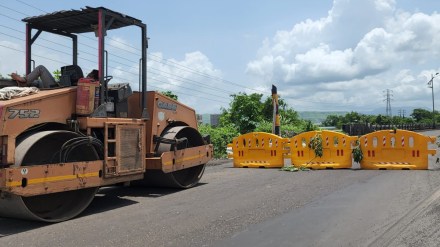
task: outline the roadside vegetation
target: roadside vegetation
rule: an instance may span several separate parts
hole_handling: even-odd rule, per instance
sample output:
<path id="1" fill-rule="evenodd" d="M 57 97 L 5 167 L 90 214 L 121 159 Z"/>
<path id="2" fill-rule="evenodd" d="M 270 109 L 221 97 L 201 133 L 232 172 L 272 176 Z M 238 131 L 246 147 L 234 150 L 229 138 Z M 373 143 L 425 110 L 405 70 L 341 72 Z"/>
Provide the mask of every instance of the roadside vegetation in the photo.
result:
<path id="1" fill-rule="evenodd" d="M 231 143 L 233 138 L 245 133 L 254 132 L 265 132 L 272 133 L 273 106 L 271 97 L 263 98 L 262 94 L 253 93 L 253 94 L 240 93 L 231 95 L 232 99 L 227 109 L 223 108 L 218 126 L 211 126 L 203 123 L 199 128 L 202 135 L 210 135 L 211 141 L 214 145 L 214 154 L 216 158 L 222 158 L 226 157 L 226 150 L 227 144 Z M 313 130 L 319 128 L 308 121 L 302 120 L 294 109 L 288 106 L 283 99 L 279 98 L 279 110 L 281 121 L 281 136 L 286 137 L 291 137 L 298 133 L 305 131 Z"/>
<path id="2" fill-rule="evenodd" d="M 333 126 L 339 129 L 345 124 L 350 124 L 363 123 L 367 124 L 388 125 L 416 124 L 433 124 L 433 113 L 425 109 L 418 108 L 413 110 L 409 117 L 397 116 L 392 117 L 381 115 L 370 115 L 362 114 L 355 112 L 351 112 L 344 115 L 330 115 L 322 122 L 322 126 Z M 440 123 L 440 115 L 438 111 L 435 111 L 435 117 L 436 123 Z"/>
<path id="3" fill-rule="evenodd" d="M 212 126 L 205 124 L 200 125 L 199 129 L 202 135 L 209 135 L 214 146 L 215 158 L 222 158 L 226 157 L 226 152 L 227 144 L 231 143 L 233 138 L 245 133 L 254 132 L 272 132 L 272 111 L 273 109 L 271 97 L 263 98 L 263 94 L 254 94 L 239 93 L 231 95 L 231 101 L 228 108 L 223 108 L 218 126 Z M 419 108 L 413 110 L 409 117 L 397 116 L 390 117 L 382 115 L 368 115 L 355 112 L 346 113 L 345 115 L 328 115 L 326 119 L 322 122 L 321 126 L 332 126 L 339 129 L 345 124 L 366 124 L 389 125 L 416 124 L 432 124 L 433 118 L 432 112 Z M 281 118 L 281 136 L 289 138 L 299 133 L 319 129 L 319 126 L 314 125 L 312 122 L 301 119 L 297 111 L 292 108 L 281 98 L 279 98 L 279 110 Z M 436 123 L 440 123 L 440 113 L 436 111 L 435 116 Z"/>

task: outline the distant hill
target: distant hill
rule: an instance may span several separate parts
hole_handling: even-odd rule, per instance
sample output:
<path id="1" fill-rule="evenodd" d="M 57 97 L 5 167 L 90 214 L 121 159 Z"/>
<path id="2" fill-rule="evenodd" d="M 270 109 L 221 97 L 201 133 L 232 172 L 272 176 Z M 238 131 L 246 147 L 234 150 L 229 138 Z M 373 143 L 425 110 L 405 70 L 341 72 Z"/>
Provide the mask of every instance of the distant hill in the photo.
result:
<path id="1" fill-rule="evenodd" d="M 313 123 L 318 124 L 322 122 L 326 119 L 328 115 L 339 115 L 343 116 L 347 114 L 349 112 L 341 111 L 331 111 L 327 112 L 317 111 L 303 111 L 298 113 L 301 119 L 305 120 L 309 120 Z"/>
<path id="2" fill-rule="evenodd" d="M 403 115 L 403 113 L 405 117 L 410 117 L 410 114 L 412 114 L 414 109 L 417 108 L 421 108 L 430 111 L 432 111 L 432 108 L 420 107 L 399 106 L 394 106 L 391 110 L 392 116 L 396 116 Z M 385 107 L 381 108 L 377 108 L 370 111 L 360 111 L 358 112 L 364 114 L 369 115 L 386 115 L 386 111 Z"/>

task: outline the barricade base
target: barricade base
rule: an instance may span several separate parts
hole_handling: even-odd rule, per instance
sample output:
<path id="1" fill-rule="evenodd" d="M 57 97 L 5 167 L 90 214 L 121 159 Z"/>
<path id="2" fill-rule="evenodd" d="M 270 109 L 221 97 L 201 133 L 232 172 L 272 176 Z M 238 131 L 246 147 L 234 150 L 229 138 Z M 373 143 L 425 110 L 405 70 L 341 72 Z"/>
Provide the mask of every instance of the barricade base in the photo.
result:
<path id="1" fill-rule="evenodd" d="M 248 161 L 246 162 L 234 163 L 234 167 L 237 168 L 280 168 L 284 166 L 284 164 L 272 164 L 267 162 L 261 161 Z"/>
<path id="2" fill-rule="evenodd" d="M 351 162 L 350 164 L 343 164 L 334 162 L 307 162 L 309 163 L 305 163 L 298 165 L 294 165 L 294 166 L 299 168 L 303 167 L 313 169 L 319 170 L 320 169 L 343 169 L 352 168 Z"/>
<path id="3" fill-rule="evenodd" d="M 428 165 L 419 165 L 408 163 L 400 162 L 402 163 L 394 162 L 381 162 L 381 163 L 361 164 L 360 167 L 361 169 L 372 170 L 426 170 L 428 169 Z"/>

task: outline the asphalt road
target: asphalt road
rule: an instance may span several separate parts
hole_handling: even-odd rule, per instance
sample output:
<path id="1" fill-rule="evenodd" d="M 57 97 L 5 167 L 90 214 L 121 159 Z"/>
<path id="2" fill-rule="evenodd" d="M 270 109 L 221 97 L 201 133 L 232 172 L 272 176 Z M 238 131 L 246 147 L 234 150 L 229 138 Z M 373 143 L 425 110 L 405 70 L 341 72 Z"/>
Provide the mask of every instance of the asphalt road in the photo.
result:
<path id="1" fill-rule="evenodd" d="M 186 246 L 438 246 L 440 239 L 440 165 L 433 162 L 436 157 L 432 157 L 429 171 L 398 171 L 342 170 L 303 171 L 294 173 L 279 171 L 275 169 L 234 169 L 231 162 L 208 166 L 199 186 L 186 190 L 147 188 L 115 187 L 102 188 L 90 206 L 81 216 L 66 222 L 51 224 L 0 218 L 0 246 Z M 427 132 L 431 136 L 437 133 Z"/>

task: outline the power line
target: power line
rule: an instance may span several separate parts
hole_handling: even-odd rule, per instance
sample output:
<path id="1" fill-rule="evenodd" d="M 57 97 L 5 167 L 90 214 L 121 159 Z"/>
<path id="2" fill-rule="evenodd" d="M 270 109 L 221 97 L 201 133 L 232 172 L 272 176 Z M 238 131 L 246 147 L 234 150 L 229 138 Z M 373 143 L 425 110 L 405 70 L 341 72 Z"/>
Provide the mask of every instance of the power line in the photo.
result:
<path id="1" fill-rule="evenodd" d="M 38 10 L 44 13 L 49 13 L 45 11 L 29 4 L 24 2 L 20 0 L 14 0 L 30 7 Z"/>
<path id="2" fill-rule="evenodd" d="M 246 89 L 251 90 L 256 92 L 267 93 L 266 91 L 250 88 L 234 82 L 215 76 L 204 73 L 193 69 L 170 60 L 159 57 L 161 61 L 153 60 L 159 62 L 166 64 L 171 63 L 175 67 L 181 67 L 178 69 L 189 71 L 193 73 L 197 74 L 201 76 L 222 82 L 226 84 L 231 84 Z M 48 12 L 26 3 L 20 0 L 16 0 L 16 1 L 47 14 Z M 140 51 L 140 49 L 115 39 L 111 38 L 108 38 L 116 42 L 132 48 L 136 50 Z M 125 49 L 122 49 L 123 50 L 130 53 L 137 55 L 139 55 Z M 147 52 L 148 55 L 158 57 L 158 56 L 155 55 Z M 92 38 L 82 35 L 81 36 L 91 39 Z"/>
<path id="3" fill-rule="evenodd" d="M 207 86 L 197 81 L 186 78 L 161 70 L 151 67 L 149 73 L 159 75 L 163 77 L 168 78 L 175 80 L 180 81 L 191 84 L 211 90 L 221 91 L 225 93 L 234 94 L 234 92 L 211 86 Z M 168 74 L 175 77 L 177 78 L 172 78 L 168 76 L 164 76 L 163 74 Z M 160 72 L 161 73 L 156 73 L 151 71 L 151 70 L 155 70 Z M 190 82 L 195 82 L 193 83 Z"/>
<path id="4" fill-rule="evenodd" d="M 191 84 L 195 84 L 187 81 L 191 81 L 196 83 L 198 84 L 197 86 L 205 88 L 210 90 L 214 90 L 218 91 L 218 90 L 227 92 L 227 91 L 220 89 L 216 88 L 212 88 L 208 86 L 202 84 L 202 83 L 179 76 L 163 71 L 154 68 L 150 68 L 150 69 L 157 70 L 163 73 L 171 75 L 181 79 L 170 78 L 172 77 L 161 75 L 163 74 L 155 73 L 150 71 L 150 73 L 162 76 L 163 77 L 168 78 L 187 83 Z M 71 54 L 64 51 L 62 51 L 46 46 L 38 44 L 34 44 L 36 45 L 63 54 L 67 55 L 71 55 Z M 12 38 L 24 41 L 24 39 L 1 32 L 0 33 L 1 34 L 6 35 Z M 191 90 L 197 91 L 201 92 L 198 90 L 192 89 L 178 85 L 172 82 L 168 82 L 173 85 Z M 113 62 L 120 64 L 127 67 L 132 67 L 131 65 L 127 65 L 127 64 L 116 61 L 113 60 Z M 89 59 L 84 58 L 80 56 L 79 59 L 90 62 L 96 62 Z M 220 97 L 225 98 L 225 97 L 220 96 L 209 93 L 205 93 L 216 97 Z M 84 52 L 80 52 L 86 54 L 93 56 L 95 55 L 90 53 Z M 137 76 L 135 73 L 126 71 L 126 72 L 134 75 Z M 110 68 L 115 69 L 119 69 L 112 66 L 107 66 Z M 49 42 L 56 43 L 52 41 L 51 41 Z M 18 31 L 16 31 L 20 33 L 22 32 Z"/>
<path id="5" fill-rule="evenodd" d="M 259 90 L 246 87 L 241 85 L 237 83 L 232 82 L 219 77 L 214 76 L 200 72 L 196 70 L 192 69 L 188 67 L 175 62 L 168 59 L 164 59 L 159 56 L 155 55 L 151 53 L 147 53 L 151 56 L 156 57 L 158 57 L 162 60 L 157 62 L 159 62 L 165 64 L 171 63 L 175 65 L 177 65 L 173 67 L 179 66 L 177 67 L 183 67 L 177 69 L 183 70 L 189 72 L 195 73 L 201 76 L 219 81 L 225 83 L 234 85 L 240 87 L 250 90 L 258 92 L 267 93 L 266 91 Z M 156 61 L 158 60 L 153 60 Z M 166 62 L 161 62 L 164 61 Z"/>
<path id="6" fill-rule="evenodd" d="M 194 83 L 198 84 L 199 87 L 208 88 L 206 89 L 212 90 L 221 91 L 229 93 L 233 93 L 233 92 L 221 89 L 214 87 L 207 86 L 200 82 L 186 78 L 167 72 L 157 69 L 152 67 L 151 69 L 159 71 L 166 74 L 171 75 L 181 79 L 174 79 L 176 80 L 189 83 L 185 81 L 191 81 L 190 84 L 194 84 Z M 57 50 L 53 48 L 42 45 L 36 44 L 36 45 L 64 54 L 70 55 L 70 54 L 63 51 Z M 130 62 L 136 63 L 135 61 L 127 59 L 127 58 L 113 54 L 111 55 Z M 70 48 L 69 46 L 63 45 L 40 37 L 41 39 L 46 41 L 52 43 L 60 45 L 64 47 Z M 119 61 L 111 60 L 112 61 L 118 64 L 128 67 L 132 67 L 132 65 L 128 65 Z M 7 33 L 1 33 L 3 34 L 16 39 L 22 40 L 24 41 L 25 40 L 14 36 L 6 34 Z M 4 26 L 5 27 L 16 32 L 24 34 L 24 32 L 20 31 Z M 83 51 L 81 51 L 82 54 L 86 54 L 91 56 L 95 56 L 96 55 Z M 82 43 L 79 44 L 95 49 L 96 48 Z M 82 59 L 87 61 L 92 62 L 91 60 L 79 57 Z M 166 78 L 170 78 L 170 77 L 162 75 L 160 75 Z M 120 43 L 125 45 L 125 43 L 114 40 Z M 85 36 L 81 36 L 86 37 L 93 40 L 92 38 Z M 139 54 L 133 53 L 134 54 L 138 55 Z M 159 73 L 154 73 L 157 74 Z"/>
<path id="7" fill-rule="evenodd" d="M 5 17 L 16 21 L 21 22 L 21 20 L 14 18 L 4 14 L 0 13 L 0 15 Z"/>
<path id="8" fill-rule="evenodd" d="M 159 80 L 155 78 L 151 78 L 150 76 L 150 79 L 154 80 L 161 83 L 169 83 L 175 86 L 186 89 L 197 92 L 199 92 L 205 95 L 209 95 L 220 98 L 227 99 L 229 98 L 227 98 L 213 94 L 205 92 L 192 88 L 185 87 L 180 85 L 177 85 L 171 82 L 166 82 Z"/>
<path id="9" fill-rule="evenodd" d="M 187 89 L 193 91 L 202 93 L 204 95 L 209 95 L 220 98 L 227 99 L 229 99 L 218 95 L 217 95 L 205 92 L 192 88 L 185 87 L 171 82 L 167 82 L 161 81 L 157 79 L 153 78 L 150 77 L 150 80 L 153 80 L 159 83 L 167 83 L 175 86 L 180 88 Z M 62 61 L 57 60 L 38 55 L 34 54 L 35 56 L 49 60 L 54 62 L 63 63 Z M 10 47 L 6 46 L 0 44 L 0 46 L 13 50 L 24 53 L 24 51 Z M 133 77 L 138 75 L 131 72 L 125 71 L 125 72 L 133 75 Z M 121 79 L 121 81 L 125 80 L 127 78 L 115 77 Z M 213 100 L 215 101 L 223 103 L 227 103 L 222 101 L 217 100 Z M 80 57 L 80 59 L 91 61 L 86 59 L 85 59 Z M 188 94 L 188 95 L 192 96 L 196 96 L 193 94 Z M 197 95 L 197 97 L 203 98 L 205 97 L 200 97 L 200 95 Z M 110 68 L 116 69 L 118 68 L 111 67 Z M 209 98 L 204 98 L 207 99 Z"/>
<path id="10" fill-rule="evenodd" d="M 267 91 L 260 90 L 247 87 L 237 83 L 224 79 L 220 77 L 209 74 L 199 71 L 187 66 L 181 64 L 170 59 L 165 59 L 160 56 L 147 52 L 150 57 L 149 60 L 173 67 L 179 70 L 189 72 L 194 75 L 196 75 L 211 79 L 223 83 L 227 85 L 234 85 L 238 87 L 261 93 L 267 94 Z M 199 84 L 198 87 L 211 88 L 210 86 L 205 86 L 202 82 L 198 82 L 181 76 L 170 73 L 154 68 L 149 68 L 148 72 L 152 74 L 151 70 L 153 70 L 161 72 L 163 74 L 155 73 L 157 75 L 178 81 L 186 80 L 186 84 L 189 81 Z M 109 37 L 107 37 L 111 40 L 115 42 L 134 49 L 134 50 L 141 51 L 138 48 L 126 43 L 116 39 Z M 30 7 L 38 10 L 46 14 L 50 13 L 30 4 L 24 2 L 20 0 L 15 0 L 15 1 Z M 118 49 L 138 56 L 139 54 L 132 51 L 108 44 L 108 46 L 114 47 Z M 129 62 L 137 63 L 137 62 L 116 54 L 110 55 Z M 298 101 L 315 103 L 326 104 L 339 104 L 341 103 L 325 102 L 315 102 L 311 101 L 297 100 Z M 8 9 L 20 14 L 27 16 L 30 16 L 22 12 L 17 11 L 3 5 L 0 5 L 1 6 Z M 209 90 L 213 90 L 225 92 L 231 92 L 226 90 L 217 88 L 218 87 L 213 87 Z M 113 60 L 109 60 L 127 67 L 133 67 L 124 63 Z M 84 43 L 79 43 L 79 44 L 89 48 L 96 49 L 96 47 L 91 46 Z M 84 37 L 87 39 L 95 41 L 97 40 L 82 34 L 78 34 L 82 37 Z M 21 20 L 16 19 L 12 17 L 2 14 L 1 15 L 16 21 L 21 22 Z M 80 56 L 80 59 L 91 62 L 96 62 L 84 58 Z M 81 51 L 87 55 L 94 56 L 93 54 Z M 165 76 L 163 73 L 170 75 L 176 78 L 170 78 L 169 76 Z M 124 71 L 128 73 L 135 74 L 128 71 Z M 222 97 L 217 95 L 216 97 Z M 53 59 L 48 59 L 53 61 Z"/>
<path id="11" fill-rule="evenodd" d="M 213 99 L 204 97 L 199 97 L 199 96 L 197 97 L 203 99 L 216 102 L 221 103 L 227 104 L 230 102 L 226 102 Z M 172 91 L 177 94 L 181 94 L 191 96 L 195 96 L 190 94 L 177 91 Z M 151 86 L 151 87 L 156 88 L 167 91 L 168 89 L 156 86 Z"/>
<path id="12" fill-rule="evenodd" d="M 211 101 L 228 104 L 228 102 L 218 100 L 201 96 L 196 96 L 199 98 L 200 98 Z M 35 56 L 52 61 L 62 63 L 62 61 L 57 60 L 53 59 L 38 55 L 35 55 Z M 24 51 L 10 47 L 0 44 L 0 46 L 6 48 L 20 52 L 23 52 L 24 54 Z M 159 86 L 151 85 L 149 87 L 156 88 L 163 90 L 169 90 L 167 89 Z M 190 96 L 194 96 L 193 94 L 185 93 L 179 91 L 175 91 L 175 93 L 182 94 Z M 125 79 L 117 76 L 113 77 L 122 81 Z M 158 82 L 160 82 L 159 80 Z"/>
<path id="13" fill-rule="evenodd" d="M 1 4 L 0 5 L 0 6 L 9 10 L 23 15 L 28 16 L 28 14 L 26 14 L 15 9 L 10 8 Z"/>

